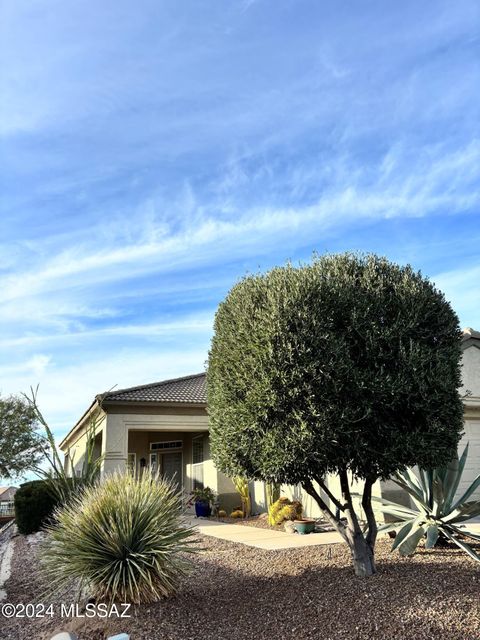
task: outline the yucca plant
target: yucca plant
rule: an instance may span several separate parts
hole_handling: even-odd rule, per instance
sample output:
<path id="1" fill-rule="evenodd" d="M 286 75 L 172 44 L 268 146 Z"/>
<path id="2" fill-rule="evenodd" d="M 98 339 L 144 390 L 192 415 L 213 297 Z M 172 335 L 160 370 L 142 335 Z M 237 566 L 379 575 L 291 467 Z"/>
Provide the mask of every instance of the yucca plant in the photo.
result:
<path id="1" fill-rule="evenodd" d="M 175 592 L 190 565 L 184 553 L 192 551 L 194 529 L 186 525 L 182 515 L 182 495 L 178 493 L 176 485 L 145 470 L 141 478 L 136 479 L 129 474 L 112 474 L 99 483 L 86 488 L 55 513 L 55 520 L 47 529 L 48 535 L 41 551 L 41 570 L 52 591 L 62 591 L 76 582 L 81 593 L 91 595 L 100 600 L 139 603 L 151 602 Z"/>
<path id="2" fill-rule="evenodd" d="M 385 532 L 393 531 L 397 532 L 392 550 L 398 549 L 402 556 L 413 554 L 420 540 L 426 536 L 425 548 L 433 548 L 441 536 L 454 543 L 476 561 L 480 561 L 480 556 L 466 543 L 461 538 L 465 536 L 475 540 L 480 540 L 480 535 L 467 530 L 462 523 L 480 515 L 480 499 L 468 501 L 480 484 L 480 474 L 459 498 L 455 499 L 468 455 L 468 443 L 459 459 L 457 455 L 447 466 L 439 467 L 432 470 L 420 469 L 418 474 L 409 469 L 396 475 L 392 478 L 396 484 L 406 491 L 415 506 L 409 507 L 378 497 L 371 497 L 375 502 L 379 503 L 377 508 L 384 513 L 394 516 L 397 521 L 383 525 L 378 530 Z"/>

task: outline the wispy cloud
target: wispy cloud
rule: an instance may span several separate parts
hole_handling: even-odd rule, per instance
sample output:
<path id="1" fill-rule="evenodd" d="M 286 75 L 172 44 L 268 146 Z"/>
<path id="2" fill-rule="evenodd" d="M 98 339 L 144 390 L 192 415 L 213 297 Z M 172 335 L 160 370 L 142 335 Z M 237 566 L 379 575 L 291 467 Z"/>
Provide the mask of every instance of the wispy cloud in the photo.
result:
<path id="1" fill-rule="evenodd" d="M 73 422 L 94 393 L 118 383 L 124 386 L 198 370 L 206 358 L 214 310 L 233 282 L 247 271 L 308 257 L 313 250 L 370 249 L 413 264 L 434 276 L 466 323 L 478 325 L 478 296 L 474 288 L 479 238 L 474 223 L 480 212 L 480 127 L 478 123 L 478 10 L 470 0 L 432 5 L 410 1 L 387 7 L 351 7 L 346 13 L 335 3 L 283 3 L 243 0 L 209 6 L 191 1 L 173 4 L 142 0 L 140 9 L 125 1 L 19 2 L 3 4 L 0 37 L 5 71 L 0 82 L 1 201 L 0 206 L 0 386 L 3 392 L 19 391 L 40 380 L 44 404 L 60 430 Z"/>

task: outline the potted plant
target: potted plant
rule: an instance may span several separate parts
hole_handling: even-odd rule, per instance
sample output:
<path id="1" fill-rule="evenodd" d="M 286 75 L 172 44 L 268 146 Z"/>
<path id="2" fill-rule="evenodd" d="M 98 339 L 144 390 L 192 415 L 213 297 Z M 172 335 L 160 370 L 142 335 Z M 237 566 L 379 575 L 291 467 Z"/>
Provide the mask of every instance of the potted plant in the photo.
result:
<path id="1" fill-rule="evenodd" d="M 215 500 L 215 492 L 208 487 L 200 488 L 194 489 L 191 493 L 191 498 L 188 504 L 191 506 L 192 502 L 195 506 L 195 513 L 197 517 L 210 517 L 212 510 L 212 505 Z"/>
<path id="2" fill-rule="evenodd" d="M 298 520 L 294 520 L 294 527 L 298 534 L 303 535 L 312 533 L 315 529 L 315 520 L 311 519 L 300 519 Z"/>

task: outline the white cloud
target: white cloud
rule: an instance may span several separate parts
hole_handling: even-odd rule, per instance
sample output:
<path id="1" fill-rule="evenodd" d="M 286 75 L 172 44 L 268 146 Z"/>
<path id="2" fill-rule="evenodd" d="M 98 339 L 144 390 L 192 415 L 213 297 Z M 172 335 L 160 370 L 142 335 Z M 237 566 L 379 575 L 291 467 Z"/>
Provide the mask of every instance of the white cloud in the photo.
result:
<path id="1" fill-rule="evenodd" d="M 257 255 L 263 247 L 289 239 L 293 233 L 302 241 L 308 242 L 323 230 L 339 228 L 352 223 L 396 217 L 419 217 L 446 212 L 467 211 L 480 204 L 480 188 L 472 185 L 480 160 L 480 141 L 474 140 L 464 149 L 448 154 L 438 147 L 420 157 L 407 175 L 392 177 L 396 166 L 400 163 L 398 150 L 387 155 L 378 178 L 373 180 L 362 174 L 343 176 L 321 195 L 313 205 L 283 208 L 273 207 L 251 207 L 246 211 L 221 220 L 214 213 L 206 213 L 216 203 L 204 203 L 189 195 L 189 208 L 181 223 L 172 228 L 165 220 L 161 211 L 157 213 L 158 225 L 156 230 L 154 214 L 150 213 L 148 235 L 122 244 L 118 237 L 107 243 L 67 247 L 45 264 L 0 279 L 3 300 L 9 301 L 51 292 L 115 281 L 139 275 L 170 272 L 173 268 L 212 263 L 234 256 Z M 92 237 L 104 237 L 101 224 Z"/>

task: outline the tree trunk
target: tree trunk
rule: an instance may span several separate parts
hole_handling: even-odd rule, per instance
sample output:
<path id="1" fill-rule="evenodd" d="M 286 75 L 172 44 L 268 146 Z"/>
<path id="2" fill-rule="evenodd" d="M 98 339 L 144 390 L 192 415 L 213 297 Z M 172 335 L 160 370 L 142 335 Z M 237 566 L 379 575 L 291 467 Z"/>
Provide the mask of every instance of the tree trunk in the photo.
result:
<path id="1" fill-rule="evenodd" d="M 362 502 L 367 518 L 368 530 L 363 532 L 353 505 L 346 468 L 339 472 L 342 495 L 342 503 L 336 499 L 327 492 L 336 505 L 339 516 L 335 516 L 321 496 L 315 489 L 310 479 L 302 483 L 304 489 L 316 502 L 325 516 L 350 547 L 355 574 L 360 577 L 369 577 L 376 573 L 374 557 L 374 549 L 377 532 L 377 527 L 371 503 L 371 492 L 375 478 L 366 479 Z M 347 523 L 340 519 L 341 513 L 346 517 Z"/>
<path id="2" fill-rule="evenodd" d="M 352 533 L 349 528 L 347 531 L 348 542 L 352 556 L 355 574 L 360 577 L 368 577 L 374 575 L 376 571 L 373 548 L 371 546 L 366 540 L 364 536 L 361 532 L 357 533 Z"/>

